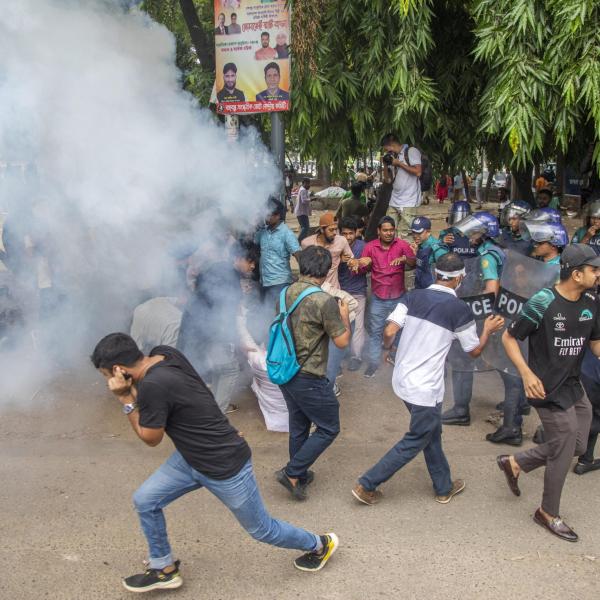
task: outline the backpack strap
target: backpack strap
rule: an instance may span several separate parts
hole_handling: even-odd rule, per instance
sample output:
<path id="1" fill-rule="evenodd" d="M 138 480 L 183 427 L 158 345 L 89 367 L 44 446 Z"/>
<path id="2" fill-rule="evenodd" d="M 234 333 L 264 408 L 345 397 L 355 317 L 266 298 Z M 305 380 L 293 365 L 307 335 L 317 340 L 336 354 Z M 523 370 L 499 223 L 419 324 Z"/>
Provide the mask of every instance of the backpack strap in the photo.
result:
<path id="1" fill-rule="evenodd" d="M 405 144 L 403 148 L 403 152 L 405 163 L 409 166 L 411 166 L 409 159 L 409 145 L 407 144 Z"/>
<path id="2" fill-rule="evenodd" d="M 286 293 L 290 286 L 288 286 L 282 290 L 280 297 L 280 312 L 286 312 L 290 314 L 295 310 L 302 300 L 308 296 L 318 292 L 324 292 L 321 288 L 316 286 L 312 286 L 302 291 L 294 302 L 288 310 L 286 307 Z"/>

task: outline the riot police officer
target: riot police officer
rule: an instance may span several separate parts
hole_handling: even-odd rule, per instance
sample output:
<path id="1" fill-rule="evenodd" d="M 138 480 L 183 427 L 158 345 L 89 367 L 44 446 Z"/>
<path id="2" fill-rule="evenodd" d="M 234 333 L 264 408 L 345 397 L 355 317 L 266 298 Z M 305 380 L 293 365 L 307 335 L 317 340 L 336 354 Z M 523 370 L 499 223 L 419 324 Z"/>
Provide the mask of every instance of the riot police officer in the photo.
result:
<path id="1" fill-rule="evenodd" d="M 411 232 L 414 242 L 411 246 L 416 255 L 415 278 L 415 289 L 425 289 L 434 283 L 433 270 L 433 266 L 438 259 L 449 251 L 441 243 L 431 232 L 431 222 L 429 218 L 425 217 L 416 217 L 411 224 Z"/>
<path id="2" fill-rule="evenodd" d="M 571 243 L 581 243 L 590 245 L 599 256 L 600 254 L 600 200 L 589 203 L 584 209 L 586 213 L 585 221 L 585 225 L 577 230 L 573 236 Z"/>
<path id="3" fill-rule="evenodd" d="M 560 254 L 564 248 L 569 242 L 568 233 L 565 227 L 561 223 L 529 222 L 525 221 L 523 228 L 524 237 L 530 239 L 533 246 L 531 256 L 552 265 L 560 265 Z"/>
<path id="4" fill-rule="evenodd" d="M 477 255 L 477 247 L 471 244 L 468 237 L 465 236 L 454 226 L 471 214 L 470 204 L 465 201 L 456 201 L 450 207 L 447 222 L 449 227 L 441 231 L 439 237 L 440 241 L 451 251 L 465 258 L 473 257 Z"/>
<path id="5" fill-rule="evenodd" d="M 522 254 L 529 254 L 531 249 L 529 241 L 524 239 L 521 232 L 521 224 L 523 219 L 526 218 L 530 210 L 530 205 L 523 201 L 513 201 L 506 205 L 500 212 L 500 222 L 502 227 L 499 242 L 505 249 L 509 249 Z"/>
<path id="6" fill-rule="evenodd" d="M 470 240 L 471 244 L 475 246 L 480 263 L 484 285 L 483 294 L 491 293 L 498 294 L 500 286 L 499 282 L 506 256 L 503 250 L 495 241 L 500 232 L 497 218 L 488 212 L 483 211 L 472 214 L 456 225 L 457 229 Z M 487 440 L 494 443 L 506 443 L 512 445 L 522 445 L 522 433 L 520 424 L 517 426 L 521 403 L 524 398 L 523 384 L 520 378 L 502 371 L 498 371 L 503 381 L 505 392 L 504 404 L 505 420 L 511 424 L 509 428 L 502 427 L 497 431 L 486 436 Z M 472 373 L 462 373 L 461 387 L 453 389 L 455 405 L 443 414 L 442 420 L 445 425 L 470 425 L 470 416 L 469 407 L 472 394 L 472 385 L 473 377 Z"/>

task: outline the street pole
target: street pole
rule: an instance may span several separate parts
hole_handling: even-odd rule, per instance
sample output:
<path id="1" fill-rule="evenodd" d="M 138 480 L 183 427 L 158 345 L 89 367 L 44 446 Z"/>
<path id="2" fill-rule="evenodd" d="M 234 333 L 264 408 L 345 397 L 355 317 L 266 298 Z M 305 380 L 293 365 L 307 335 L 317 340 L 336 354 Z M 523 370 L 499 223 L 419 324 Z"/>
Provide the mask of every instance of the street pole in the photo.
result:
<path id="1" fill-rule="evenodd" d="M 271 112 L 271 151 L 275 160 L 275 163 L 280 172 L 280 180 L 279 198 L 286 207 L 284 180 L 285 160 L 285 143 L 284 128 L 282 114 L 279 112 Z"/>

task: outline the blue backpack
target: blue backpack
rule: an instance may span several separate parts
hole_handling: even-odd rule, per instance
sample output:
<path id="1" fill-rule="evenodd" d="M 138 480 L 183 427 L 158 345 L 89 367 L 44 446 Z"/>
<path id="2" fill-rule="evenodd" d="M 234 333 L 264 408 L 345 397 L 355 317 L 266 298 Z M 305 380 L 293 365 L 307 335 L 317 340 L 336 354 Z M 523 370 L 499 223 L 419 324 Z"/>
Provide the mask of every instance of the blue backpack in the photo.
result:
<path id="1" fill-rule="evenodd" d="M 301 367 L 297 360 L 293 336 L 289 324 L 289 317 L 298 306 L 303 299 L 312 294 L 323 291 L 320 287 L 312 286 L 304 290 L 297 298 L 290 308 L 286 309 L 286 294 L 289 286 L 280 291 L 280 310 L 279 314 L 270 326 L 270 330 L 266 361 L 268 376 L 273 383 L 280 385 L 287 383 L 297 374 Z"/>

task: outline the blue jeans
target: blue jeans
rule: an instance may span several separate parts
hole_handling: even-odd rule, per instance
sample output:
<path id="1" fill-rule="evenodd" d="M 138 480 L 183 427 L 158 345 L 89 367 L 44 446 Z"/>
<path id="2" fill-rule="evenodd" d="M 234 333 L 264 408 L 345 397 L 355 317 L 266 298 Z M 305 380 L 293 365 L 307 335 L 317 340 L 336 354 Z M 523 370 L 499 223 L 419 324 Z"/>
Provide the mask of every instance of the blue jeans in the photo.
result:
<path id="1" fill-rule="evenodd" d="M 498 371 L 504 385 L 504 421 L 503 426 L 511 429 L 520 428 L 523 421 L 521 413 L 527 404 L 522 381 L 519 377 Z M 452 383 L 455 408 L 458 414 L 469 415 L 469 408 L 472 395 L 473 381 L 473 372 L 464 372 L 452 371 Z"/>
<path id="2" fill-rule="evenodd" d="M 367 352 L 370 365 L 379 365 L 381 358 L 383 332 L 385 327 L 386 321 L 389 316 L 397 306 L 399 298 L 383 300 L 377 297 L 373 294 L 371 297 L 369 309 L 369 339 Z"/>
<path id="3" fill-rule="evenodd" d="M 333 388 L 335 381 L 340 369 L 343 360 L 350 351 L 350 345 L 342 349 L 338 348 L 330 338 L 328 352 L 328 359 L 326 376 Z M 354 320 L 351 324 L 351 333 L 354 334 L 355 325 Z"/>
<path id="4" fill-rule="evenodd" d="M 332 386 L 326 377 L 320 378 L 300 373 L 287 383 L 280 386 L 288 408 L 289 418 L 289 450 L 290 460 L 285 468 L 286 474 L 291 478 L 304 479 L 309 468 L 335 439 L 340 432 L 339 409 L 339 403 L 333 393 Z M 317 427 L 311 436 L 310 430 L 312 422 Z"/>
<path id="5" fill-rule="evenodd" d="M 205 487 L 227 506 L 245 530 L 256 540 L 279 547 L 302 550 L 308 552 L 315 551 L 321 543 L 318 536 L 271 517 L 265 507 L 259 492 L 250 459 L 238 473 L 229 479 L 217 480 L 209 478 L 191 467 L 179 452 L 175 451 L 164 464 L 143 483 L 134 494 L 133 501 L 141 522 L 141 526 L 149 546 L 150 569 L 162 569 L 174 563 L 174 559 L 168 539 L 163 509 L 173 501 L 191 491 Z"/>
<path id="6" fill-rule="evenodd" d="M 432 482 L 436 495 L 447 495 L 452 488 L 452 483 L 449 465 L 443 451 L 441 437 L 442 430 L 441 411 L 441 403 L 434 407 L 419 406 L 405 403 L 411 415 L 409 430 L 401 440 L 374 466 L 360 477 L 358 481 L 367 491 L 373 491 L 382 483 L 388 480 L 400 469 L 413 459 L 422 450 Z"/>
<path id="7" fill-rule="evenodd" d="M 308 215 L 297 215 L 297 219 L 300 226 L 300 232 L 298 238 L 298 242 L 301 243 L 303 239 L 309 235 L 310 226 L 309 219 Z"/>
<path id="8" fill-rule="evenodd" d="M 289 282 L 284 284 L 278 284 L 266 287 L 263 287 L 264 301 L 267 307 L 273 310 L 273 319 L 275 315 L 275 311 L 279 314 L 279 303 L 281 291 L 286 287 L 290 286 Z"/>

